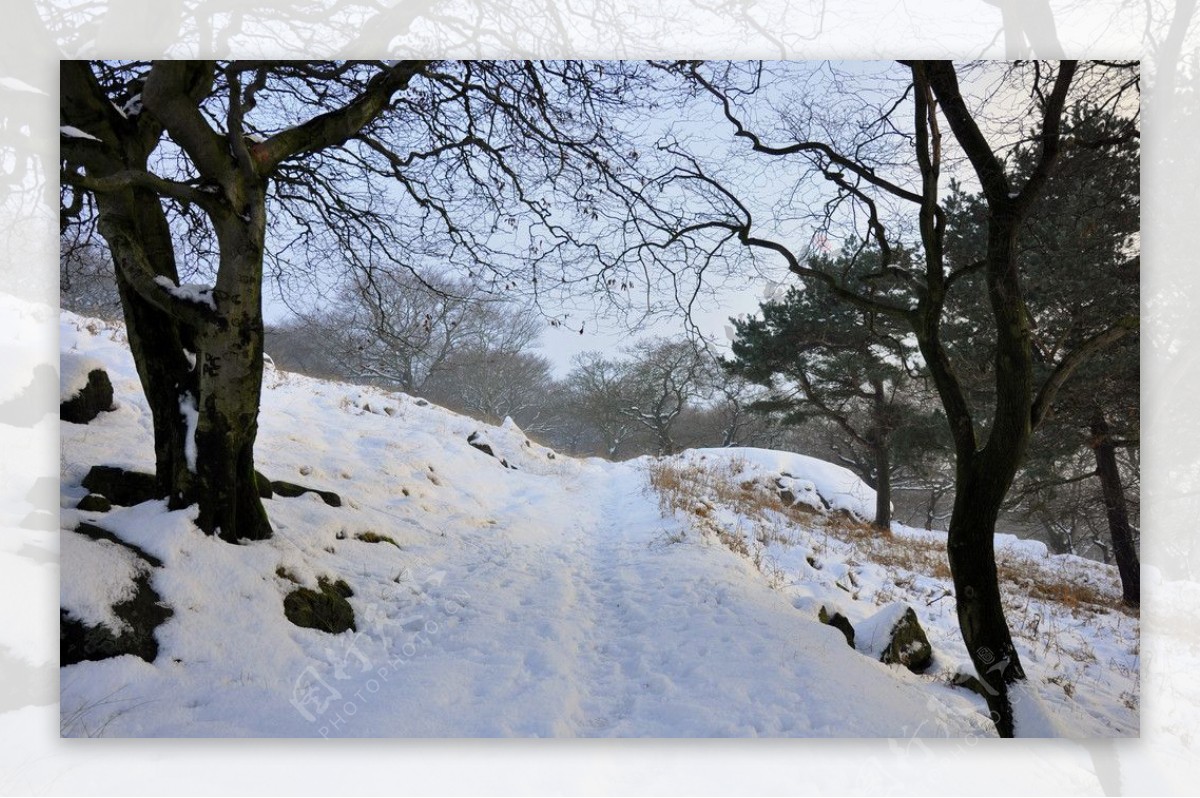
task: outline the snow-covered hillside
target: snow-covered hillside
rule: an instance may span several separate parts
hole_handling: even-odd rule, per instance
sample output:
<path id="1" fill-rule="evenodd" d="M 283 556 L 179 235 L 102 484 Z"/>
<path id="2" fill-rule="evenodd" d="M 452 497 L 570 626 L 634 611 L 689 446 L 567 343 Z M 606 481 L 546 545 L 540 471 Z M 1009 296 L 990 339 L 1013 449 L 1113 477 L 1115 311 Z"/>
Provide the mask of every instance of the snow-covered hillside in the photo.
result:
<path id="1" fill-rule="evenodd" d="M 113 384 L 117 407 L 86 425 L 62 423 L 62 601 L 67 617 L 121 632 L 112 606 L 133 596 L 141 577 L 173 613 L 157 629 L 158 654 L 152 663 L 130 655 L 62 667 L 62 734 L 72 736 L 993 736 L 982 698 L 950 683 L 968 659 L 958 635 L 943 555 L 944 533 L 897 528 L 885 539 L 853 519 L 872 507 L 871 491 L 842 468 L 798 455 L 749 449 L 691 451 L 674 458 L 613 463 L 569 458 L 537 445 L 512 424 L 489 427 L 406 395 L 316 380 L 267 368 L 256 464 L 265 476 L 339 494 L 342 506 L 331 506 L 315 493 L 265 500 L 276 534 L 267 541 L 237 547 L 200 533 L 189 511 L 168 512 L 158 500 L 102 512 L 75 509 L 87 492 L 79 483 L 94 464 L 153 470 L 151 425 L 121 327 L 62 314 L 63 380 L 80 385 L 77 363 L 105 368 Z M 1009 614 L 1031 684 L 1018 698 L 1019 731 L 1028 735 L 1127 736 L 1138 734 L 1138 620 L 1112 608 L 1119 594 L 1115 570 L 1001 536 L 1002 567 L 1011 588 Z M 296 626 L 285 617 L 284 598 L 302 586 L 315 590 L 344 581 L 356 628 L 337 634 Z M 932 644 L 933 662 L 923 674 L 877 661 L 882 641 L 904 606 L 913 608 Z M 817 621 L 822 609 L 848 618 L 858 632 L 852 649 L 840 630 Z M 83 521 L 116 540 L 72 532 Z"/>

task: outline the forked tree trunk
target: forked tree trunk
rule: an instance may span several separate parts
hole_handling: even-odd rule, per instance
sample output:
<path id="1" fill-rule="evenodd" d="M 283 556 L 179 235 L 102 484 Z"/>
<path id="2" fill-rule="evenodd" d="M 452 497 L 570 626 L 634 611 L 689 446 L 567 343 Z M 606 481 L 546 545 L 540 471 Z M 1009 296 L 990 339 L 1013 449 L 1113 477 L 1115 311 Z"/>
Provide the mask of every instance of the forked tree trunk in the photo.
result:
<path id="1" fill-rule="evenodd" d="M 948 558 L 954 583 L 960 627 L 969 656 L 987 690 L 989 709 L 1001 737 L 1012 737 L 1015 730 L 1009 685 L 1026 677 L 1008 627 L 999 586 L 994 547 L 995 528 L 1003 501 L 1025 454 L 1032 432 L 1033 376 L 1029 319 L 1022 293 L 1014 245 L 1021 218 L 1004 207 L 993 207 L 989 219 L 986 275 L 988 295 L 996 331 L 995 378 L 995 407 L 985 445 L 980 450 L 967 450 L 967 438 L 956 439 L 956 494 L 948 535 Z M 969 416 L 957 419 L 960 424 L 971 424 Z"/>
<path id="2" fill-rule="evenodd" d="M 222 322 L 196 336 L 187 333 L 185 326 L 155 306 L 119 279 L 129 339 L 153 419 L 157 481 L 172 510 L 198 504 L 197 524 L 202 530 L 232 542 L 270 538 L 271 529 L 257 489 L 253 461 L 263 365 L 263 328 L 260 314 L 245 312 L 259 303 L 258 295 L 234 299 L 215 291 L 217 307 L 231 310 L 222 314 Z M 114 255 L 119 264 L 119 250 L 128 245 L 115 240 Z"/>
<path id="3" fill-rule="evenodd" d="M 263 327 L 261 311 L 262 227 L 232 216 L 221 231 L 223 258 L 240 258 L 242 262 L 227 272 L 238 276 L 232 285 L 218 285 L 212 296 L 217 309 L 213 321 L 198 328 L 158 306 L 137 289 L 131 276 L 148 269 L 177 283 L 176 270 L 169 246 L 169 233 L 157 199 L 127 195 L 101 195 L 101 230 L 112 250 L 131 348 L 154 423 L 155 469 L 160 495 L 166 497 L 171 510 L 198 504 L 197 526 L 230 542 L 270 538 L 271 528 L 257 489 L 253 460 L 263 366 Z"/>
<path id="4" fill-rule="evenodd" d="M 1113 552 L 1121 579 L 1124 603 L 1131 607 L 1140 607 L 1140 563 L 1135 546 L 1115 451 L 1107 421 L 1102 410 L 1097 409 L 1090 424 L 1097 472 L 1101 485 L 1113 548 Z"/>

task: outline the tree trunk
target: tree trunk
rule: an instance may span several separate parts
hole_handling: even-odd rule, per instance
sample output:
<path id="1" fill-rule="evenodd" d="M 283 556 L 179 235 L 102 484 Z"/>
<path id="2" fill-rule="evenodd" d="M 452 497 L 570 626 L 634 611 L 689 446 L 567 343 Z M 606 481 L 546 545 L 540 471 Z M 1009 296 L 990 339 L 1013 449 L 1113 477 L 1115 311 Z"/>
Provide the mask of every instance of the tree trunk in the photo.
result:
<path id="1" fill-rule="evenodd" d="M 1131 607 L 1140 607 L 1140 564 L 1134 543 L 1114 447 L 1112 443 L 1109 426 L 1102 410 L 1097 409 L 1091 422 L 1092 444 L 1113 546 L 1113 551 L 1122 584 L 1124 603 Z"/>
<path id="2" fill-rule="evenodd" d="M 102 196 L 97 199 L 101 210 L 101 227 L 113 256 L 116 278 L 126 324 L 127 337 L 151 415 L 155 450 L 155 473 L 160 496 L 168 497 L 170 509 L 187 506 L 191 489 L 186 457 L 186 427 L 181 416 L 179 397 L 181 392 L 196 391 L 197 373 L 185 353 L 196 348 L 191 333 L 167 312 L 146 301 L 133 286 L 128 276 L 139 261 L 150 264 L 154 271 L 175 281 L 177 274 L 165 218 L 156 197 L 124 202 L 125 198 Z"/>
<path id="3" fill-rule="evenodd" d="M 262 373 L 262 328 L 260 319 L 256 330 L 246 322 L 232 324 L 210 341 L 202 355 L 201 389 L 197 404 L 199 412 L 194 434 L 195 452 L 194 499 L 199 506 L 198 527 L 230 542 L 270 538 L 271 529 L 258 492 L 254 471 L 253 448 L 256 437 Z M 195 397 L 182 397 L 181 401 L 196 401 Z"/>
<path id="4" fill-rule="evenodd" d="M 875 482 L 876 501 L 873 525 L 883 530 L 890 530 L 891 518 L 891 492 L 890 459 L 886 441 L 872 440 L 872 447 L 876 476 Z"/>
<path id="5" fill-rule="evenodd" d="M 147 270 L 178 283 L 166 221 L 156 197 L 133 194 L 100 194 L 101 230 L 112 251 L 132 351 L 153 420 L 156 480 L 171 509 L 199 505 L 198 527 L 231 542 L 270 538 L 271 528 L 257 490 L 253 462 L 263 365 L 263 326 L 261 308 L 262 245 L 260 227 L 234 216 L 222 228 L 222 259 L 239 258 L 242 262 L 227 271 L 237 276 L 231 285 L 218 285 L 213 294 L 217 312 L 211 323 L 195 326 L 154 303 L 135 287 L 135 275 Z"/>
<path id="6" fill-rule="evenodd" d="M 871 381 L 873 392 L 872 403 L 873 425 L 867 436 L 873 460 L 875 475 L 876 504 L 873 525 L 885 531 L 890 531 L 891 515 L 891 482 L 889 449 L 890 421 L 885 389 L 881 379 L 874 377 Z"/>
<path id="7" fill-rule="evenodd" d="M 955 591 L 957 615 L 966 648 L 978 675 L 986 690 L 989 709 L 1001 737 L 1012 737 L 1014 732 L 1013 710 L 1008 694 L 1008 686 L 1025 675 L 1010 634 L 1002 603 L 994 551 L 994 529 L 1007 485 L 1002 476 L 960 466 L 959 488 L 956 492 L 948 538 L 948 555 Z"/>
<path id="8" fill-rule="evenodd" d="M 271 538 L 272 531 L 258 492 L 253 460 L 262 383 L 264 332 L 261 289 L 265 223 L 265 197 L 263 187 L 247 183 L 240 186 L 239 211 L 213 216 L 220 247 L 221 262 L 213 297 L 219 320 L 204 331 L 201 341 L 199 394 L 194 397 L 181 396 L 180 402 L 195 401 L 198 411 L 195 430 L 194 501 L 199 504 L 198 527 L 231 542 Z"/>

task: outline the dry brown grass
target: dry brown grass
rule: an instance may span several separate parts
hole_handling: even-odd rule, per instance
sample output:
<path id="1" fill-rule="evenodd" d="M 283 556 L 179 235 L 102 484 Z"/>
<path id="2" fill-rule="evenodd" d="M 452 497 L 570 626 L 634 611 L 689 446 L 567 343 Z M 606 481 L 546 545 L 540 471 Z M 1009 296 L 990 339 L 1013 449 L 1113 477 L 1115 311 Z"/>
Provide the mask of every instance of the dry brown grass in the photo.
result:
<path id="1" fill-rule="evenodd" d="M 809 523 L 821 516 L 806 505 L 786 506 L 774 486 L 763 483 L 760 479 L 748 476 L 745 461 L 734 458 L 723 464 L 687 464 L 667 459 L 655 461 L 649 466 L 649 477 L 651 486 L 657 494 L 660 510 L 665 517 L 678 511 L 701 518 L 708 518 L 717 505 L 726 505 L 752 522 L 775 525 L 776 520 L 771 513 L 780 514 L 791 521 Z"/>
<path id="2" fill-rule="evenodd" d="M 1137 610 L 1124 606 L 1118 583 L 1104 584 L 1089 581 L 1078 573 L 1055 566 L 1053 562 L 1016 557 L 1002 552 L 997 559 L 998 576 L 1002 586 L 1007 586 L 1009 595 L 1024 596 L 1058 604 L 1075 614 L 1117 611 L 1132 617 L 1137 617 Z"/>
<path id="3" fill-rule="evenodd" d="M 725 463 L 685 463 L 672 459 L 657 460 L 649 466 L 649 479 L 664 517 L 679 512 L 702 537 L 708 536 L 748 559 L 780 585 L 785 580 L 773 563 L 764 562 L 763 549 L 772 542 L 792 543 L 787 534 L 788 522 L 811 529 L 815 533 L 817 561 L 832 548 L 844 549 L 837 555 L 851 564 L 875 563 L 900 576 L 896 583 L 902 584 L 904 572 L 952 582 L 944 541 L 896 535 L 841 513 L 825 515 L 803 505 L 785 506 L 775 485 L 750 475 L 744 462 L 735 458 Z M 1098 584 L 1052 560 L 1039 560 L 1001 551 L 996 562 L 1007 609 L 1019 618 L 1029 612 L 1028 602 L 1032 599 L 1055 603 L 1076 614 L 1116 611 L 1137 615 L 1122 604 L 1119 585 Z M 719 505 L 735 511 L 749 526 L 730 529 L 713 518 Z"/>
<path id="4" fill-rule="evenodd" d="M 763 555 L 765 547 L 773 542 L 790 542 L 781 530 L 773 513 L 792 516 L 796 508 L 787 508 L 775 492 L 753 479 L 745 479 L 745 462 L 733 458 L 727 465 L 715 466 L 682 463 L 675 460 L 657 460 L 649 468 L 649 482 L 657 497 L 660 511 L 665 517 L 680 513 L 688 520 L 689 526 L 703 538 L 714 539 L 732 551 L 746 558 L 775 585 L 783 584 L 783 573 L 771 558 Z M 736 511 L 746 521 L 731 528 L 719 522 L 713 515 L 720 505 Z M 671 535 L 667 542 L 683 542 L 684 535 Z M 809 514 L 804 508 L 800 508 L 806 518 Z"/>

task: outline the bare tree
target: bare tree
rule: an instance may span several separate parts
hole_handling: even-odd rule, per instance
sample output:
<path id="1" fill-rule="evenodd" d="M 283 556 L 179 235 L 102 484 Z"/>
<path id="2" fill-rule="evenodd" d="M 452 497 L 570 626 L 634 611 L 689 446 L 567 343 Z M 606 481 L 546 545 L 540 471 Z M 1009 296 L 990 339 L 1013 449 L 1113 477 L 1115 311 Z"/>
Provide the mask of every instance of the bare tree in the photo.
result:
<path id="1" fill-rule="evenodd" d="M 563 382 L 568 411 L 577 430 L 588 429 L 596 436 L 600 451 L 611 460 L 624 450 L 640 426 L 624 411 L 626 364 L 621 361 L 609 358 L 597 351 L 588 351 L 575 356 L 572 369 Z"/>
<path id="2" fill-rule="evenodd" d="M 436 402 L 494 424 L 510 417 L 526 431 L 538 432 L 551 423 L 550 406 L 553 394 L 552 365 L 548 359 L 523 348 L 499 347 L 485 344 L 481 346 L 464 348 L 454 353 L 426 385 L 425 395 Z"/>
<path id="3" fill-rule="evenodd" d="M 342 364 L 347 378 L 391 386 L 410 393 L 420 393 L 430 378 L 446 370 L 455 361 L 485 358 L 497 352 L 517 353 L 534 342 L 542 330 L 541 319 L 531 309 L 492 295 L 470 281 L 452 279 L 435 273 L 417 275 L 402 273 L 356 274 L 332 310 L 315 314 L 313 321 L 327 332 L 325 340 L 329 350 Z"/>
<path id="4" fill-rule="evenodd" d="M 627 86 L 620 67 L 574 62 L 341 62 L 337 63 L 160 61 L 149 63 L 64 62 L 61 75 L 63 225 L 94 225 L 112 253 L 132 350 L 154 420 L 157 484 L 173 508 L 199 504 L 198 526 L 231 541 L 267 538 L 272 531 L 256 489 L 253 462 L 263 365 L 263 276 L 283 282 L 293 273 L 293 263 L 328 261 L 338 252 L 356 269 L 372 274 L 434 260 L 462 265 L 470 275 L 493 283 L 566 269 L 582 248 L 570 232 L 572 218 L 590 218 L 614 168 L 624 157 L 601 118 L 604 109 L 620 105 Z M 550 201 L 551 185 L 565 191 L 573 202 L 561 205 Z M 181 273 L 198 273 L 200 284 L 181 284 Z"/>
<path id="5" fill-rule="evenodd" d="M 630 357 L 621 386 L 622 399 L 620 413 L 650 431 L 656 440 L 658 454 L 674 454 L 680 449 L 672 431 L 681 414 L 704 395 L 714 365 L 705 351 L 690 340 L 656 338 L 641 341 L 627 350 Z"/>
<path id="6" fill-rule="evenodd" d="M 1031 208 L 1052 177 L 1065 140 L 1064 112 L 1071 94 L 1091 96 L 1097 113 L 1122 108 L 1139 83 L 1136 63 L 1024 63 L 1007 68 L 1002 86 L 989 95 L 993 103 L 963 93 L 959 68 L 948 62 L 914 62 L 877 79 L 869 89 L 828 93 L 820 101 L 791 94 L 795 86 L 810 93 L 815 86 L 789 72 L 778 82 L 764 66 L 676 64 L 667 66 L 716 103 L 737 141 L 772 162 L 775 172 L 791 166 L 800 174 L 790 198 L 799 208 L 766 230 L 758 219 L 761 206 L 672 142 L 664 146 L 689 164 L 665 171 L 659 183 L 665 196 L 682 191 L 696 197 L 706 210 L 669 203 L 653 221 L 661 235 L 653 246 L 634 242 L 628 253 L 644 260 L 673 249 L 710 264 L 729 245 L 782 258 L 794 275 L 828 290 L 845 303 L 904 322 L 912 331 L 947 418 L 956 456 L 955 502 L 950 521 L 948 549 L 962 634 L 1002 737 L 1013 735 L 1014 721 L 1008 686 L 1025 678 L 1001 603 L 993 541 L 997 517 L 1035 429 L 1044 419 L 1059 389 L 1084 361 L 1138 327 L 1136 317 L 1112 318 L 1105 328 L 1058 355 L 1044 378 L 1036 378 L 1021 266 L 1015 246 Z M 986 408 L 973 407 L 943 339 L 948 294 L 965 275 L 983 273 L 994 354 L 994 401 Z M 981 187 L 987 209 L 984 256 L 975 263 L 957 264 L 945 258 L 944 168 L 962 164 Z M 859 233 L 863 251 L 878 259 L 878 269 L 854 279 L 814 266 L 788 236 L 807 220 L 820 236 L 846 228 Z M 1006 165 L 1006 148 L 1027 136 L 1036 153 L 1032 169 L 1017 177 Z M 905 262 L 901 242 L 911 232 L 918 238 L 920 258 Z M 1137 115 L 1127 117 L 1120 137 L 1137 136 Z M 1012 103 L 1018 96 L 1026 99 L 1014 114 Z"/>
<path id="7" fill-rule="evenodd" d="M 60 256 L 59 289 L 61 307 L 82 314 L 108 319 L 121 318 L 121 305 L 111 260 L 106 250 L 94 242 L 85 240 L 73 246 L 64 246 Z"/>

